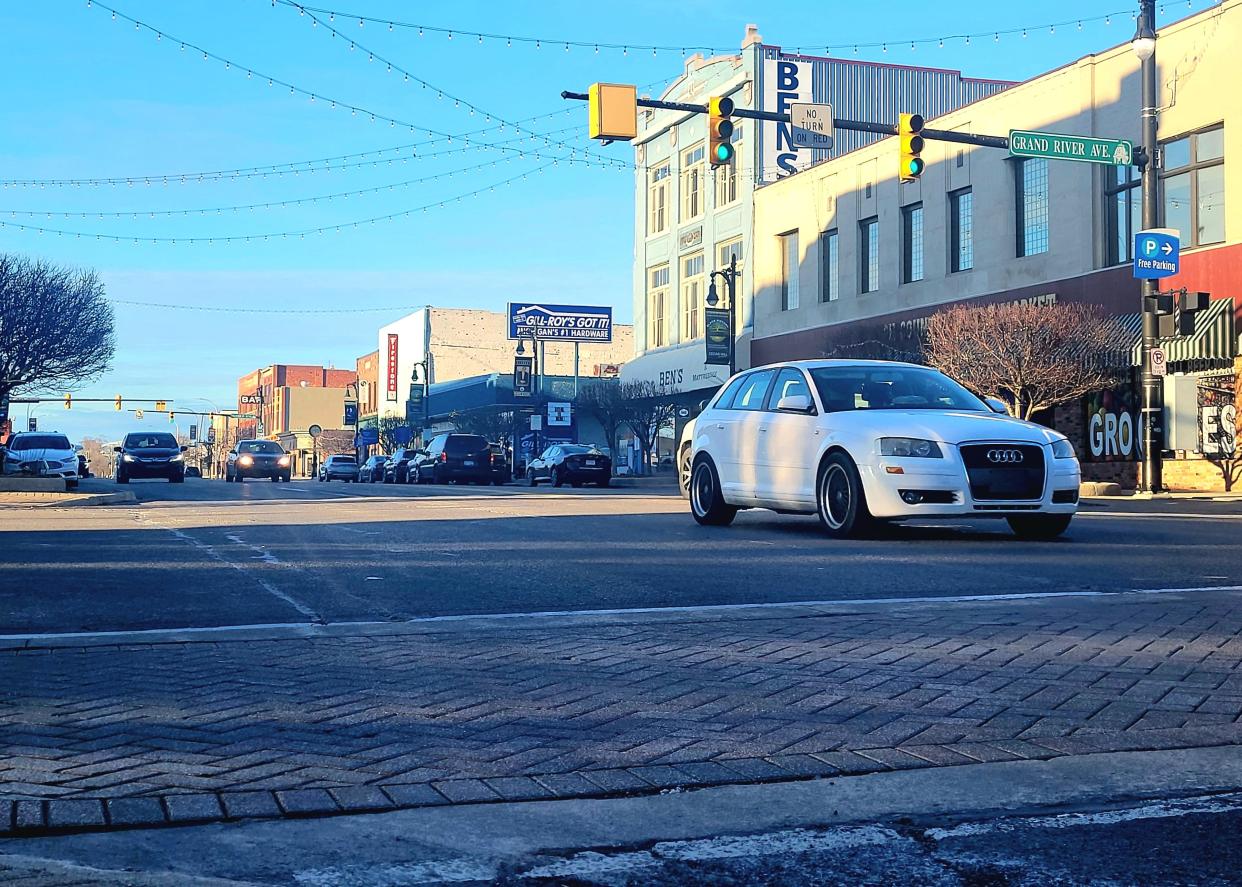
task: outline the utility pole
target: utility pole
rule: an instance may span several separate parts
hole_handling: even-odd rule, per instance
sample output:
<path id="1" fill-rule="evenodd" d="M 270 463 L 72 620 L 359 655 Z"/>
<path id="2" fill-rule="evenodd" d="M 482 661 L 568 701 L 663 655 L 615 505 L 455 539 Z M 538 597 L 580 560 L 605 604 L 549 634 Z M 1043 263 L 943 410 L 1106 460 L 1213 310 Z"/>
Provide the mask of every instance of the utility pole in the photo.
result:
<path id="1" fill-rule="evenodd" d="M 1142 99 L 1141 113 L 1143 160 L 1141 183 L 1143 229 L 1150 230 L 1158 227 L 1158 117 L 1159 103 L 1156 56 L 1156 17 L 1155 0 L 1140 0 L 1140 9 L 1132 49 L 1141 61 Z M 1159 331 L 1156 300 L 1157 280 L 1143 279 L 1140 286 L 1142 326 L 1141 369 L 1143 432 L 1143 489 L 1150 493 L 1163 492 L 1162 453 L 1164 445 L 1163 410 L 1163 378 L 1153 373 L 1152 354 L 1158 343 Z"/>

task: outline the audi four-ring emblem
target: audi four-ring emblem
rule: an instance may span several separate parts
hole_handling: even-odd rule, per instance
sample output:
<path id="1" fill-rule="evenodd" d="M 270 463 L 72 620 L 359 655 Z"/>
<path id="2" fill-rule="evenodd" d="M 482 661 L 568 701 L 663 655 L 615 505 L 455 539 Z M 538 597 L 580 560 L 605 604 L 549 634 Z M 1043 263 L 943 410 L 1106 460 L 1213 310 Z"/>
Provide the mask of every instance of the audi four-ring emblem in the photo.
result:
<path id="1" fill-rule="evenodd" d="M 996 448 L 987 450 L 986 457 L 989 462 L 996 464 L 1012 464 L 1021 463 L 1024 458 L 1023 454 L 1020 450 L 1014 449 L 1002 449 Z"/>

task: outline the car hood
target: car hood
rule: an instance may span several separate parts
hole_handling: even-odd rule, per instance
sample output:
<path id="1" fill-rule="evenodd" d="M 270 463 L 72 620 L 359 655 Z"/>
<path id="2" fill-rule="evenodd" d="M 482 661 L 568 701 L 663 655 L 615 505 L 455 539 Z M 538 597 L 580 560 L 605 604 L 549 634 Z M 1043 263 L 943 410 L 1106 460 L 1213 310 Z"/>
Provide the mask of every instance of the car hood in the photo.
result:
<path id="1" fill-rule="evenodd" d="M 41 461 L 65 461 L 77 458 L 77 453 L 73 450 L 43 448 L 23 450 L 10 450 L 6 451 L 8 459 L 22 462 Z"/>
<path id="2" fill-rule="evenodd" d="M 1031 422 L 989 412 L 924 410 L 859 410 L 828 414 L 821 420 L 829 427 L 877 437 L 906 437 L 928 439 L 954 445 L 974 441 L 998 441 L 1047 444 L 1062 437 L 1059 433 Z"/>

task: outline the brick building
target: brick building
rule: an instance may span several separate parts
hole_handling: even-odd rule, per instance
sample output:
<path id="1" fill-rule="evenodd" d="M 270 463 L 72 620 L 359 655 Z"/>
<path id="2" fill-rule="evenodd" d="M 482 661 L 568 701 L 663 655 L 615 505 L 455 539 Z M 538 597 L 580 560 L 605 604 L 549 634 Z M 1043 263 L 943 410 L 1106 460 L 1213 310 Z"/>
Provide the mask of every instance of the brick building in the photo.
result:
<path id="1" fill-rule="evenodd" d="M 342 424 L 347 386 L 356 386 L 358 378 L 356 371 L 317 366 L 276 364 L 253 371 L 238 380 L 238 413 L 255 414 L 258 418 L 240 420 L 241 436 L 274 437 L 284 433 L 304 431 L 312 424 L 318 424 L 325 429 L 338 429 Z"/>

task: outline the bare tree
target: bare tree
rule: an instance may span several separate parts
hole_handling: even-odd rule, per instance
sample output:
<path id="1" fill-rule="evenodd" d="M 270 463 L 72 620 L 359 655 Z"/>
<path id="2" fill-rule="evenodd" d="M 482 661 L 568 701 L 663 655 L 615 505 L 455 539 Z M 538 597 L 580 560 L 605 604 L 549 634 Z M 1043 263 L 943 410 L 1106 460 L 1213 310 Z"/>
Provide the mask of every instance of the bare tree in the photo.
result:
<path id="1" fill-rule="evenodd" d="M 408 427 L 408 424 L 403 417 L 390 415 L 379 418 L 377 425 L 380 445 L 386 453 L 394 453 L 402 444 L 397 440 L 398 428 Z"/>
<path id="2" fill-rule="evenodd" d="M 94 271 L 57 266 L 44 261 L 0 253 L 0 401 L 6 401 L 13 392 L 45 392 L 91 380 L 109 368 L 115 348 L 112 310 L 105 299 L 103 285 Z"/>
<path id="3" fill-rule="evenodd" d="M 603 430 L 606 438 L 606 444 L 613 455 L 613 466 L 615 471 L 618 432 L 626 417 L 627 405 L 619 382 L 612 380 L 600 380 L 598 381 L 583 382 L 576 400 L 576 408 L 590 416 L 598 422 Z"/>
<path id="4" fill-rule="evenodd" d="M 329 455 L 346 454 L 353 455 L 355 451 L 352 431 L 339 429 L 326 429 L 317 436 L 315 443 L 322 457 Z"/>
<path id="5" fill-rule="evenodd" d="M 451 413 L 449 420 L 457 431 L 469 434 L 477 434 L 492 442 L 507 441 L 513 436 L 514 414 L 512 409 L 495 406 L 490 406 L 467 411 Z"/>
<path id="6" fill-rule="evenodd" d="M 926 343 L 923 330 L 917 322 L 904 323 L 868 324 L 858 326 L 849 341 L 832 341 L 822 349 L 822 356 L 827 358 L 888 360 L 915 363 L 925 363 Z"/>
<path id="7" fill-rule="evenodd" d="M 673 392 L 665 391 L 651 381 L 620 382 L 620 398 L 623 408 L 621 418 L 633 433 L 638 441 L 642 454 L 641 474 L 646 474 L 650 466 L 650 456 L 662 428 L 674 422 L 675 405 L 668 399 Z"/>
<path id="8" fill-rule="evenodd" d="M 931 316 L 927 330 L 927 362 L 975 391 L 1005 400 L 1012 415 L 1028 419 L 1041 410 L 1118 383 L 1129 362 L 1125 329 L 1098 306 L 1078 304 L 1037 305 L 1017 302 L 953 307 Z"/>

